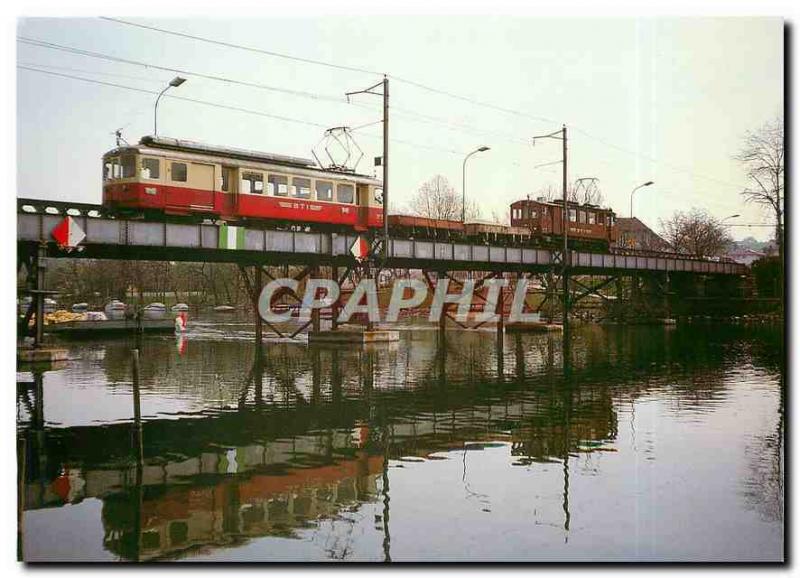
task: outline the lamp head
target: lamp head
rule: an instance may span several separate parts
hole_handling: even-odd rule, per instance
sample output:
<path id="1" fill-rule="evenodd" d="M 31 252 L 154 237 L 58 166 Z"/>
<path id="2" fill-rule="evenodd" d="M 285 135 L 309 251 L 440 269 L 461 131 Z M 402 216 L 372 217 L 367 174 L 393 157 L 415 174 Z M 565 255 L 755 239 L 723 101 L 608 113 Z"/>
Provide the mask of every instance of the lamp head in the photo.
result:
<path id="1" fill-rule="evenodd" d="M 484 152 L 490 150 L 490 147 L 486 146 L 480 146 L 482 147 L 478 148 L 478 152 Z"/>
<path id="2" fill-rule="evenodd" d="M 654 182 L 652 181 L 648 181 L 644 183 L 643 186 L 649 186 L 654 184 Z"/>
<path id="3" fill-rule="evenodd" d="M 174 87 L 178 87 L 183 84 L 186 80 L 187 79 L 178 76 L 174 78 L 174 79 L 170 81 L 169 86 Z"/>

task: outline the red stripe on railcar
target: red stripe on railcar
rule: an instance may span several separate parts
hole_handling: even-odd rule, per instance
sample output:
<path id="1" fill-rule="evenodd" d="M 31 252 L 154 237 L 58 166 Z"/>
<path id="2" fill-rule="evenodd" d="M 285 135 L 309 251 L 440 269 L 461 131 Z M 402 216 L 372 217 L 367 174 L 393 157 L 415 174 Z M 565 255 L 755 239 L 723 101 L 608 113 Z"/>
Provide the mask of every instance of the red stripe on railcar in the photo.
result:
<path id="1" fill-rule="evenodd" d="M 193 188 L 131 182 L 106 185 L 103 190 L 103 203 L 114 207 L 136 209 L 162 210 L 168 213 L 190 214 L 197 213 L 221 216 L 228 218 L 244 217 L 252 219 L 266 219 L 307 223 L 320 223 L 350 226 L 357 230 L 381 227 L 383 223 L 383 208 L 375 207 L 364 208 L 354 205 L 294 198 L 215 192 Z"/>

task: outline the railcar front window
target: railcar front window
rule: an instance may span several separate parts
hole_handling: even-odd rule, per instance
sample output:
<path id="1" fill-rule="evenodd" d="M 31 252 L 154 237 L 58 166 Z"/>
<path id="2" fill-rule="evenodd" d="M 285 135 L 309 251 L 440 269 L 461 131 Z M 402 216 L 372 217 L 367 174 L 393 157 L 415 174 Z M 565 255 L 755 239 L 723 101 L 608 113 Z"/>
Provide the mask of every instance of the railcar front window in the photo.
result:
<path id="1" fill-rule="evenodd" d="M 354 186 L 349 184 L 337 184 L 337 199 L 339 203 L 353 204 L 354 200 Z"/>
<path id="2" fill-rule="evenodd" d="M 188 172 L 186 163 L 171 162 L 171 180 L 174 182 L 186 182 Z"/>
<path id="3" fill-rule="evenodd" d="M 132 155 L 125 155 L 121 157 L 121 178 L 132 178 L 136 176 L 136 158 Z"/>
<path id="4" fill-rule="evenodd" d="M 383 205 L 383 189 L 381 188 L 375 188 L 374 190 L 373 197 L 377 205 Z"/>
<path id="5" fill-rule="evenodd" d="M 147 179 L 160 179 L 160 163 L 158 159 L 152 158 L 142 158 L 142 178 Z"/>
<path id="6" fill-rule="evenodd" d="M 327 181 L 316 181 L 315 185 L 316 191 L 316 199 L 319 201 L 333 201 L 333 186 L 331 182 Z"/>
<path id="7" fill-rule="evenodd" d="M 292 196 L 299 198 L 308 199 L 311 197 L 311 183 L 310 179 L 304 178 L 293 178 L 291 190 Z"/>
<path id="8" fill-rule="evenodd" d="M 278 175 L 269 175 L 268 180 L 268 195 L 287 197 L 289 193 L 288 188 L 288 179 L 286 176 Z"/>
<path id="9" fill-rule="evenodd" d="M 104 159 L 103 172 L 103 176 L 104 180 L 113 180 L 115 173 L 115 169 L 116 159 L 112 158 Z"/>

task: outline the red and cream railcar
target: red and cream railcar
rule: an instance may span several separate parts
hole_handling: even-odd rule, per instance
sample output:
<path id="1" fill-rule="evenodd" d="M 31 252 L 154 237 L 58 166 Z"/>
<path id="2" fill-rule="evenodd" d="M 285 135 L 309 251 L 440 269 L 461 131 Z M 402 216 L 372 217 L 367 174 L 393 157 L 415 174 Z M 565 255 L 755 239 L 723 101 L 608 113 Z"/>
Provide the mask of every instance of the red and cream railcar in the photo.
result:
<path id="1" fill-rule="evenodd" d="M 144 137 L 138 145 L 117 148 L 103 155 L 103 204 L 113 210 L 216 218 L 235 221 L 239 220 L 322 225 L 351 228 L 360 231 L 383 226 L 382 183 L 372 177 L 352 173 L 318 169 L 312 160 L 246 150 L 210 146 L 195 142 L 159 137 Z"/>
<path id="2" fill-rule="evenodd" d="M 568 201 L 567 205 L 568 223 L 567 233 L 572 245 L 602 246 L 606 248 L 616 242 L 617 234 L 616 218 L 613 210 L 589 204 L 581 204 Z M 554 240 L 563 236 L 563 220 L 564 208 L 563 201 L 549 201 L 524 199 L 511 204 L 511 226 L 516 227 L 527 227 L 534 237 L 547 238 Z"/>

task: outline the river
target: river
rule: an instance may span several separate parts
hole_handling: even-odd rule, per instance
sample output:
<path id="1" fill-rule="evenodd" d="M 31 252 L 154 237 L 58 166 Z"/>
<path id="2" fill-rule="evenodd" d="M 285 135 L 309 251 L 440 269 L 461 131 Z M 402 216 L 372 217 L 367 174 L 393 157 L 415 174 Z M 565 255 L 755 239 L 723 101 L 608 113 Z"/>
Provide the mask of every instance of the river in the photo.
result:
<path id="1" fill-rule="evenodd" d="M 18 456 L 22 474 L 19 551 L 26 561 L 742 561 L 780 561 L 784 558 L 782 335 L 779 328 L 736 326 L 619 327 L 577 326 L 568 364 L 563 362 L 560 334 L 507 334 L 500 354 L 492 331 L 447 331 L 443 342 L 431 328 L 403 330 L 399 344 L 330 347 L 272 339 L 257 357 L 247 323 L 194 320 L 187 337 L 145 336 L 141 341 L 142 457 L 136 452 L 131 365 L 132 337 L 66 342 L 72 360 L 46 371 L 17 371 Z"/>

